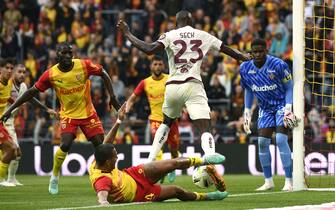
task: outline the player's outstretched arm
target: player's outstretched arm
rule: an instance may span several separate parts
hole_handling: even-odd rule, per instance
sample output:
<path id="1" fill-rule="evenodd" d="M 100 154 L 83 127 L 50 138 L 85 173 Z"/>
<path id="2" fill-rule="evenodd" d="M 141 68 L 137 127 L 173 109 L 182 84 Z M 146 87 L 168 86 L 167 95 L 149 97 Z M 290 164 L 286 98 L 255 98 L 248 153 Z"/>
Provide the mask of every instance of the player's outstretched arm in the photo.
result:
<path id="1" fill-rule="evenodd" d="M 246 61 L 250 60 L 253 58 L 248 54 L 244 54 L 239 51 L 236 49 L 231 48 L 224 44 L 222 44 L 220 48 L 220 52 L 224 53 L 237 60 Z"/>
<path id="2" fill-rule="evenodd" d="M 100 191 L 97 193 L 98 199 L 99 204 L 105 206 L 105 205 L 109 205 L 110 204 L 107 199 L 108 197 L 108 191 L 107 191 L 104 190 Z"/>
<path id="3" fill-rule="evenodd" d="M 252 115 L 251 108 L 253 104 L 253 95 L 252 91 L 247 88 L 245 88 L 244 101 L 245 108 L 244 111 L 244 117 L 243 115 L 244 121 L 244 130 L 247 134 L 251 134 L 250 125 L 251 127 L 251 117 Z"/>
<path id="4" fill-rule="evenodd" d="M 103 69 L 102 72 L 102 78 L 105 85 L 106 86 L 110 96 L 110 99 L 109 104 L 111 108 L 114 107 L 117 111 L 119 110 L 121 106 L 114 93 L 112 85 L 112 81 L 108 73 Z"/>
<path id="5" fill-rule="evenodd" d="M 134 93 L 133 92 L 131 96 L 130 96 L 126 102 L 125 112 L 128 113 L 129 113 L 130 109 L 132 109 L 133 106 L 135 102 L 139 97 Z"/>
<path id="6" fill-rule="evenodd" d="M 136 37 L 130 32 L 129 27 L 126 22 L 125 22 L 122 20 L 120 20 L 117 25 L 117 27 L 126 38 L 137 48 L 149 55 L 153 54 L 156 52 L 164 49 L 164 45 L 159 42 L 147 43 L 141 40 Z"/>
<path id="7" fill-rule="evenodd" d="M 31 103 L 35 106 L 36 106 L 48 112 L 49 115 L 54 116 L 57 118 L 55 119 L 59 119 L 58 112 L 48 107 L 44 104 L 39 101 L 39 100 L 34 97 L 33 97 L 31 101 L 29 102 Z"/>
<path id="8" fill-rule="evenodd" d="M 124 103 L 119 110 L 118 114 L 118 118 L 116 122 L 106 136 L 103 142 L 104 144 L 107 143 L 113 143 L 114 140 L 118 130 L 121 124 L 125 117 L 125 113 L 126 103 Z"/>
<path id="9" fill-rule="evenodd" d="M 30 88 L 19 97 L 17 99 L 4 113 L 1 117 L 0 120 L 2 121 L 6 121 L 10 116 L 13 110 L 21 105 L 26 102 L 32 99 L 39 91 L 35 86 L 34 86 Z"/>
<path id="10" fill-rule="evenodd" d="M 292 129 L 295 127 L 297 127 L 300 121 L 294 114 L 292 109 L 293 99 L 293 83 L 292 79 L 288 79 L 288 80 L 284 82 L 284 86 L 286 90 L 285 97 L 285 101 L 286 103 L 284 111 L 284 126 L 289 128 Z"/>

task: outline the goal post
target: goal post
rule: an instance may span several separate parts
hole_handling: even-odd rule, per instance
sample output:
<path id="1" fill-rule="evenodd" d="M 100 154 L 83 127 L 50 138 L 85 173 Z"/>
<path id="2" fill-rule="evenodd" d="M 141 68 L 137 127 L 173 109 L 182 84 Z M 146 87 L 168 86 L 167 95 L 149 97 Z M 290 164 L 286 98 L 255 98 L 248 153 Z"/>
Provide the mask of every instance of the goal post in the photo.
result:
<path id="1" fill-rule="evenodd" d="M 297 191 L 306 189 L 306 186 L 304 176 L 304 157 L 305 153 L 304 148 L 304 83 L 305 79 L 304 60 L 304 22 L 304 0 L 294 0 L 293 3 L 293 69 L 293 79 L 294 83 L 293 92 L 293 109 L 296 116 L 301 120 L 298 127 L 293 129 L 293 190 Z"/>

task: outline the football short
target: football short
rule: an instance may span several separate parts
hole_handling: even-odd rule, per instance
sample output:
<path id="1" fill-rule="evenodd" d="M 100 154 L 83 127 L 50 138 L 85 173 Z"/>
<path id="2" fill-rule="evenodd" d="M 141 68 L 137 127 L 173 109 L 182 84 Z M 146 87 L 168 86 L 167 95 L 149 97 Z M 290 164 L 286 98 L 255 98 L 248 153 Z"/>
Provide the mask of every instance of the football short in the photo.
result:
<path id="1" fill-rule="evenodd" d="M 17 139 L 17 135 L 15 129 L 16 128 L 12 125 L 8 125 L 7 123 L 5 123 L 5 127 L 9 134 L 13 142 L 14 142 L 17 147 L 19 147 L 19 144 Z"/>
<path id="2" fill-rule="evenodd" d="M 179 143 L 180 143 L 179 139 L 180 139 L 178 126 L 178 122 L 176 121 L 174 121 L 171 126 L 170 129 L 169 135 L 168 136 L 167 143 L 171 148 L 175 149 L 179 149 Z M 157 130 L 162 122 L 160 121 L 150 120 L 150 125 L 152 138 L 154 138 L 155 135 Z"/>
<path id="3" fill-rule="evenodd" d="M 137 184 L 137 188 L 135 197 L 133 201 L 136 202 L 158 201 L 160 195 L 161 189 L 160 185 L 153 183 L 152 183 L 146 178 L 144 173 L 143 164 L 136 166 L 125 169 L 124 171 L 128 174 L 134 179 Z"/>
<path id="4" fill-rule="evenodd" d="M 203 82 L 193 80 L 180 84 L 170 84 L 166 85 L 165 98 L 162 109 L 164 114 L 170 118 L 174 119 L 180 117 L 183 109 L 185 105 L 190 117 L 192 120 L 203 119 L 210 119 L 210 109 L 208 103 L 208 99 L 202 83 Z"/>
<path id="5" fill-rule="evenodd" d="M 258 129 L 265 128 L 269 128 L 273 127 L 284 126 L 284 120 L 283 122 L 284 114 L 284 107 L 278 107 L 278 109 L 276 110 L 267 110 L 259 109 L 258 124 Z"/>
<path id="6" fill-rule="evenodd" d="M 62 133 L 71 133 L 75 135 L 77 134 L 77 128 L 80 127 L 82 131 L 88 140 L 92 137 L 97 135 L 100 134 L 104 134 L 104 132 L 102 124 L 96 113 L 91 116 L 85 119 L 79 119 L 61 118 L 60 123 L 61 134 Z"/>
<path id="7" fill-rule="evenodd" d="M 0 122 L 0 144 L 4 143 L 6 141 L 11 141 L 11 138 L 7 130 L 3 124 L 4 123 Z"/>

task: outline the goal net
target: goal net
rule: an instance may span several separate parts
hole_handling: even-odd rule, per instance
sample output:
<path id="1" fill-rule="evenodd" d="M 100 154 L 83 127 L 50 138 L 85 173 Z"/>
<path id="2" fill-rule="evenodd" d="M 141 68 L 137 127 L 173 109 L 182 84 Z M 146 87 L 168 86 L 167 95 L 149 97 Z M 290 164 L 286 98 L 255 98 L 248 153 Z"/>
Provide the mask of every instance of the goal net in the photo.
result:
<path id="1" fill-rule="evenodd" d="M 308 189 L 317 188 L 327 189 L 335 188 L 335 153 L 333 149 L 335 146 L 335 52 L 335 31 L 334 27 L 335 19 L 334 10 L 335 4 L 335 0 L 304 0 L 304 55 L 304 72 L 305 76 L 304 89 L 304 111 L 305 115 L 304 122 L 303 147 L 305 148 L 304 155 L 304 184 Z"/>

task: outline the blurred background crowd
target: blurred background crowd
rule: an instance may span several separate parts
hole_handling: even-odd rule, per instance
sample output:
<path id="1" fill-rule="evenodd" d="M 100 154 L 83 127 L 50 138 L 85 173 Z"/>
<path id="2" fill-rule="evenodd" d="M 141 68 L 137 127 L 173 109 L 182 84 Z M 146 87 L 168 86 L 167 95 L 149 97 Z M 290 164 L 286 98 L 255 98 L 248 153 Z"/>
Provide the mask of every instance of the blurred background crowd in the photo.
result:
<path id="1" fill-rule="evenodd" d="M 102 64 L 112 78 L 114 91 L 120 102 L 124 102 L 130 95 L 137 84 L 143 79 L 150 75 L 150 58 L 132 46 L 116 29 L 117 20 L 121 18 L 126 20 L 135 36 L 148 42 L 155 41 L 160 34 L 175 28 L 175 14 L 182 9 L 190 11 L 194 19 L 194 27 L 209 32 L 223 41 L 226 45 L 246 52 L 250 50 L 252 38 L 260 37 L 265 39 L 270 53 L 283 59 L 291 66 L 292 62 L 292 0 L 281 1 L 277 0 L 1 0 L 0 5 L 0 57 L 16 57 L 18 61 L 23 62 L 28 70 L 26 80 L 27 85 L 31 86 L 47 68 L 56 63 L 55 47 L 58 42 L 68 41 L 73 43 L 76 58 L 91 58 L 94 62 Z M 217 52 L 209 52 L 202 64 L 202 75 L 212 111 L 212 123 L 213 133 L 217 142 L 228 143 L 247 143 L 255 138 L 245 136 L 243 129 L 243 91 L 239 83 L 239 63 L 232 59 Z M 43 111 L 28 104 L 21 107 L 20 112 L 15 122 L 19 138 L 29 140 L 33 139 L 35 143 L 51 140 L 56 143 L 59 138 L 57 120 L 52 119 Z M 135 106 L 127 122 L 119 132 L 117 143 L 133 144 L 150 142 L 149 128 L 147 121 L 149 107 L 144 96 Z M 310 140 L 318 142 L 330 140 L 327 136 L 335 126 L 335 122 L 330 120 L 328 110 L 318 111 L 317 107 L 307 106 L 306 124 L 309 129 Z M 115 112 L 108 107 L 108 95 L 102 81 L 99 77 L 92 77 L 92 96 L 94 105 L 104 125 L 105 129 L 109 129 L 115 119 Z M 180 120 L 181 139 L 187 141 L 197 141 L 197 135 L 193 130 L 188 116 L 185 112 Z M 39 98 L 42 102 L 51 107 L 57 107 L 53 90 L 49 90 L 44 93 L 40 93 Z M 306 104 L 316 103 L 320 97 L 307 97 Z M 311 15 L 306 19 L 312 23 L 311 30 L 314 30 L 315 17 Z M 321 15 L 317 22 L 321 26 L 326 21 Z M 314 7 L 311 1 L 307 1 L 307 10 Z M 325 34 L 330 36 L 334 34 L 334 30 L 330 30 Z M 254 118 L 257 118 L 257 106 L 255 106 Z M 257 134 L 254 123 L 253 134 Z M 82 138 L 79 131 L 78 139 Z M 319 89 L 323 92 L 322 84 Z M 333 10 L 328 8 L 330 14 Z M 166 56 L 163 51 L 161 56 Z"/>

